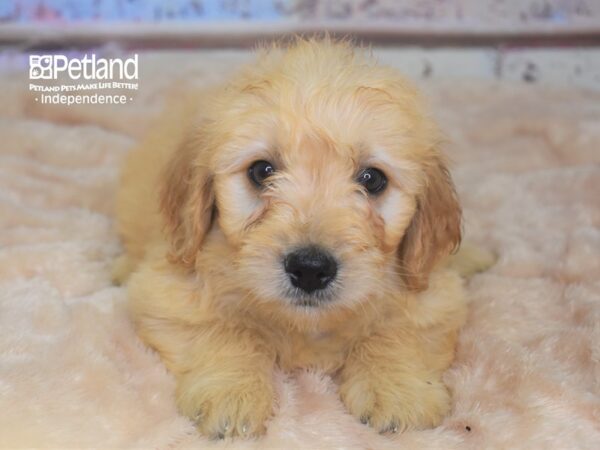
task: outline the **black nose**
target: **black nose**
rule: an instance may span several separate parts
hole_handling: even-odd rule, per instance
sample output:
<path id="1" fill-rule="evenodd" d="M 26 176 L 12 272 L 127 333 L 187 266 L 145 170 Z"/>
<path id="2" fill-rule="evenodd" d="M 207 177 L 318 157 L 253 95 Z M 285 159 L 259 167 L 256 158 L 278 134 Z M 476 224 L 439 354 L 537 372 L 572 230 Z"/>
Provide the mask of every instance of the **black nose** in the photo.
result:
<path id="1" fill-rule="evenodd" d="M 308 293 L 323 289 L 334 279 L 337 273 L 337 264 L 334 258 L 330 254 L 314 246 L 299 249 L 287 255 L 284 261 L 284 267 L 290 278 L 292 285 Z"/>

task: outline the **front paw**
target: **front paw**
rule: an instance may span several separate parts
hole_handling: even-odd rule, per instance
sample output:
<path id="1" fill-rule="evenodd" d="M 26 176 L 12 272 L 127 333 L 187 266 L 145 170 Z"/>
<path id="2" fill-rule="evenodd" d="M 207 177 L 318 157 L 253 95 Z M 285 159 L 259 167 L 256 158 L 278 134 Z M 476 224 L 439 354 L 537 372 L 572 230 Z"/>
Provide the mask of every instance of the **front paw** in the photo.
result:
<path id="1" fill-rule="evenodd" d="M 340 395 L 348 410 L 363 423 L 369 425 L 382 433 L 428 428 L 438 425 L 449 410 L 450 400 L 447 389 L 441 381 L 435 380 L 420 379 L 406 376 L 392 375 L 387 378 L 373 376 L 371 371 L 371 375 L 361 374 L 345 379 L 340 386 Z"/>
<path id="2" fill-rule="evenodd" d="M 235 376 L 194 376 L 190 374 L 179 383 L 177 391 L 177 401 L 180 411 L 195 422 L 200 432 L 211 439 L 222 439 L 226 437 L 253 437 L 263 435 L 266 430 L 265 423 L 272 414 L 274 394 L 273 385 L 269 380 L 258 377 L 251 377 L 239 375 Z"/>

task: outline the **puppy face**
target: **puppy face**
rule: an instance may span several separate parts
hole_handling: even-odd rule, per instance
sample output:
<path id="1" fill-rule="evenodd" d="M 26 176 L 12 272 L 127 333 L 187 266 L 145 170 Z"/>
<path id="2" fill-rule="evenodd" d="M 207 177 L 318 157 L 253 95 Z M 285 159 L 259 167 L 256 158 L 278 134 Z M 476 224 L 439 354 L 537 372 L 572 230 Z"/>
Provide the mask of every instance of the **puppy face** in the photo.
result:
<path id="1" fill-rule="evenodd" d="M 293 308 L 352 307 L 399 289 L 420 290 L 426 288 L 428 275 L 435 263 L 454 248 L 460 240 L 460 210 L 451 180 L 437 149 L 439 138 L 435 127 L 427 117 L 414 90 L 393 70 L 380 67 L 345 43 L 301 41 L 287 50 L 274 49 L 263 54 L 258 64 L 245 70 L 214 98 L 197 129 L 173 161 L 167 172 L 162 204 L 172 242 L 172 256 L 179 263 L 193 267 L 205 236 L 210 227 L 219 227 L 232 250 L 230 281 L 246 290 L 257 301 L 282 303 Z"/>

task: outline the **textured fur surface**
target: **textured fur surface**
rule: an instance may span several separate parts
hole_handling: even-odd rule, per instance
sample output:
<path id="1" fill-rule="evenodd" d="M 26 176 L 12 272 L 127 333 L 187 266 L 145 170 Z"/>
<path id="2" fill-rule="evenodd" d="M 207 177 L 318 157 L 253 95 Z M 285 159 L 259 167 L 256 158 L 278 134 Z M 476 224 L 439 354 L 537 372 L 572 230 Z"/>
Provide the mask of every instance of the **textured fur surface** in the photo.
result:
<path id="1" fill-rule="evenodd" d="M 132 318 L 142 339 L 158 352 L 177 379 L 177 405 L 209 437 L 262 435 L 276 403 L 273 378 L 276 368 L 288 372 L 300 369 L 321 370 L 338 379 L 341 397 L 353 416 L 382 432 L 437 426 L 449 409 L 449 395 L 441 378 L 454 356 L 457 334 L 466 319 L 466 299 L 459 276 L 439 263 L 460 245 L 461 209 L 440 148 L 439 132 L 426 113 L 417 92 L 398 72 L 376 63 L 365 51 L 348 43 L 326 40 L 298 40 L 287 46 L 269 48 L 215 92 L 170 99 L 174 104 L 157 122 L 149 136 L 128 156 L 121 180 L 117 203 L 117 224 L 130 262 L 118 262 L 116 277 L 124 280 L 123 268 L 133 270 L 128 283 Z M 306 299 L 299 299 L 282 267 L 285 255 L 305 245 L 316 245 L 334 255 L 340 266 L 331 288 L 317 294 L 321 306 L 305 306 Z M 381 194 L 369 196 L 354 179 L 366 167 L 377 167 L 387 174 L 387 187 Z M 248 178 L 248 167 L 260 160 L 272 161 L 278 169 L 266 188 L 257 188 Z"/>
<path id="2" fill-rule="evenodd" d="M 440 264 L 460 242 L 461 209 L 441 151 L 439 131 L 424 110 L 418 92 L 396 71 L 376 63 L 365 51 L 346 42 L 298 39 L 286 47 L 270 47 L 216 92 L 189 93 L 185 99 L 177 98 L 137 149 L 128 156 L 121 179 L 117 203 L 117 224 L 130 262 L 118 261 L 115 275 L 120 281 L 127 277 L 122 268 L 133 271 L 128 281 L 131 317 L 142 339 L 159 353 L 177 380 L 177 403 L 181 412 L 194 421 L 207 437 L 263 435 L 276 401 L 273 382 L 274 370 L 318 369 L 338 379 L 341 399 L 356 418 L 382 432 L 437 426 L 449 409 L 449 395 L 441 377 L 453 359 L 457 333 L 467 317 L 466 298 L 459 275 Z M 333 254 L 340 267 L 328 291 L 316 292 L 321 306 L 305 306 L 306 299 L 298 299 L 282 266 L 285 255 L 305 245 L 316 245 Z M 388 175 L 386 190 L 371 196 L 354 180 L 361 169 L 375 166 Z M 272 161 L 278 169 L 266 188 L 256 188 L 248 178 L 248 167 L 260 160 Z"/>
<path id="3" fill-rule="evenodd" d="M 337 447 L 342 448 L 596 448 L 600 439 L 599 368 L 600 317 L 598 198 L 595 188 L 600 184 L 597 94 L 560 89 L 454 82 L 424 88 L 433 98 L 436 112 L 452 142 L 449 153 L 456 162 L 453 173 L 464 207 L 466 236 L 497 251 L 500 261 L 487 273 L 477 276 L 466 286 L 472 305 L 467 324 L 460 337 L 456 362 L 443 377 L 453 393 L 450 415 L 436 429 L 408 432 L 391 438 L 378 435 L 345 412 L 334 383 L 324 374 L 303 371 L 287 377 L 277 372 L 274 383 L 278 404 L 264 440 L 210 443 L 197 434 L 192 423 L 176 412 L 174 380 L 164 369 L 157 356 L 143 347 L 126 318 L 124 289 L 110 286 L 110 265 L 120 251 L 111 220 L 118 165 L 158 110 L 166 87 L 177 73 L 205 85 L 231 70 L 231 64 L 247 57 L 225 53 L 176 56 L 164 55 L 142 59 L 148 73 L 136 104 L 122 109 L 41 107 L 25 94 L 27 73 L 3 75 L 0 220 L 3 228 L 0 258 L 1 300 L 0 354 L 1 405 L 0 447 L 22 447 L 285 448 Z"/>

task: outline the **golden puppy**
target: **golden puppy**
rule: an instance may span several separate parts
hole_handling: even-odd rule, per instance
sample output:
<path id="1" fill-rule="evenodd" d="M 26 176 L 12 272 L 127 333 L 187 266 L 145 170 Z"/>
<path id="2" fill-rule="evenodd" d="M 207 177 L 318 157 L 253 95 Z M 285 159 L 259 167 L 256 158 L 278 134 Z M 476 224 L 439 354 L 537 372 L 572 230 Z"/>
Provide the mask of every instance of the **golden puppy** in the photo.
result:
<path id="1" fill-rule="evenodd" d="M 118 203 L 118 221 L 127 254 L 116 265 L 115 277 L 123 282 L 131 272 L 129 291 L 132 318 L 142 339 L 156 349 L 177 379 L 177 405 L 209 437 L 262 434 L 274 407 L 273 369 L 317 368 L 333 375 L 339 384 L 341 397 L 351 413 L 381 432 L 436 426 L 449 408 L 449 394 L 440 377 L 452 361 L 457 333 L 466 318 L 466 304 L 459 274 L 438 264 L 460 244 L 461 210 L 440 149 L 440 134 L 423 108 L 417 92 L 394 69 L 378 66 L 368 55 L 346 43 L 327 40 L 298 40 L 287 49 L 274 47 L 261 53 L 258 63 L 246 68 L 211 96 L 189 93 L 172 107 L 141 147 L 130 155 L 123 174 Z"/>

